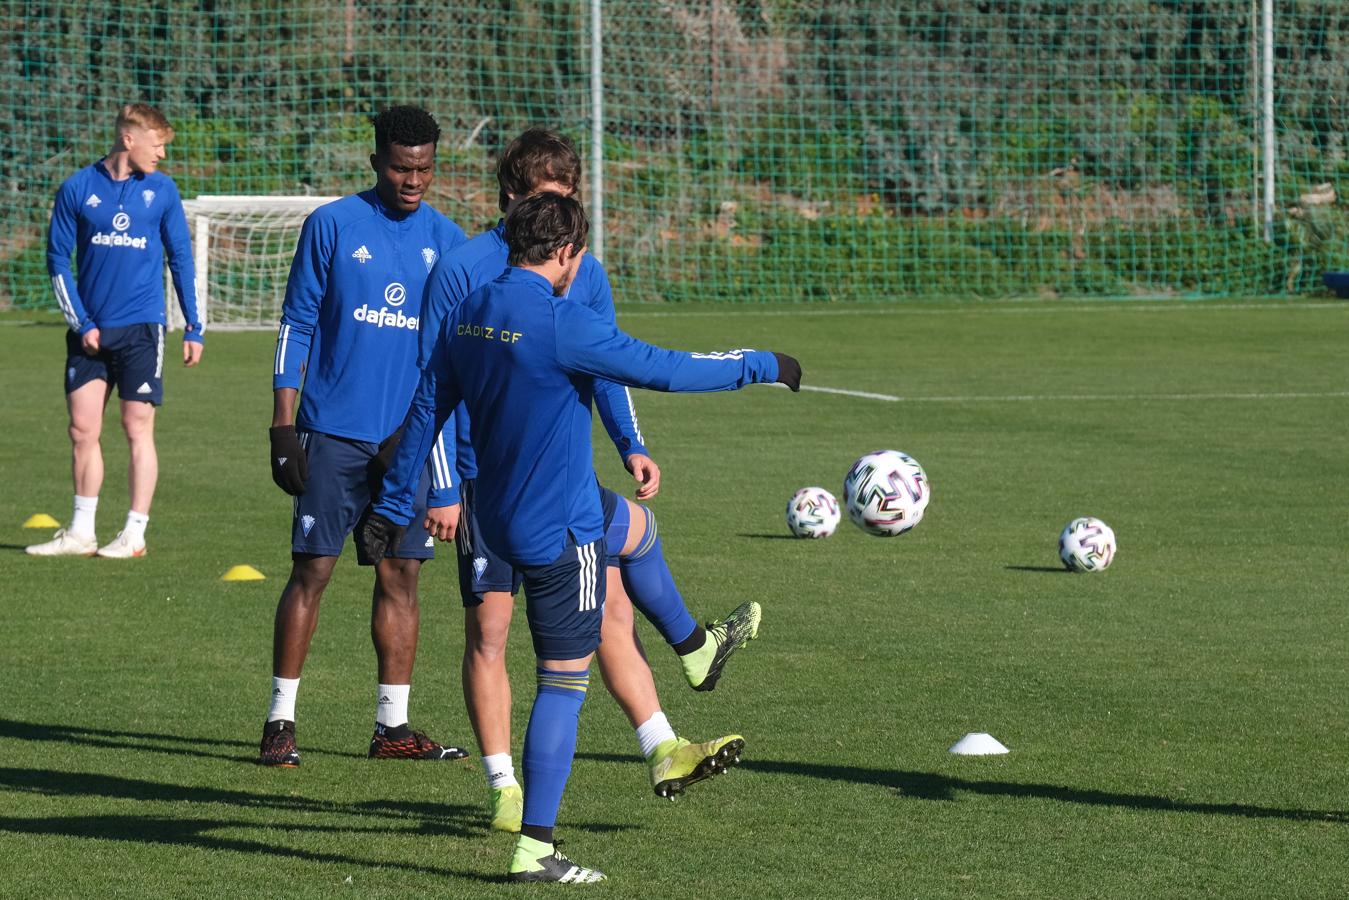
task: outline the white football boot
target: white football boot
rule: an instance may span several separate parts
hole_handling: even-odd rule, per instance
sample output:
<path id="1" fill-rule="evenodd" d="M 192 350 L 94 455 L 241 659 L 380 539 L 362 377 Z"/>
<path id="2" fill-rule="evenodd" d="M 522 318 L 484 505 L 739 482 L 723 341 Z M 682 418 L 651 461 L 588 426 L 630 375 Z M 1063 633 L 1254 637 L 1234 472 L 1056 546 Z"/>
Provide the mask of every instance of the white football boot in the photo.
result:
<path id="1" fill-rule="evenodd" d="M 146 555 L 146 544 L 143 537 L 138 539 L 132 539 L 124 531 L 119 533 L 113 541 L 97 550 L 97 555 L 102 558 L 124 559 L 142 557 Z"/>
<path id="2" fill-rule="evenodd" d="M 41 556 L 79 556 L 86 557 L 93 556 L 98 550 L 96 537 L 91 535 L 87 537 L 71 533 L 63 527 L 57 531 L 52 540 L 43 543 L 27 546 L 25 551 L 28 555 Z"/>

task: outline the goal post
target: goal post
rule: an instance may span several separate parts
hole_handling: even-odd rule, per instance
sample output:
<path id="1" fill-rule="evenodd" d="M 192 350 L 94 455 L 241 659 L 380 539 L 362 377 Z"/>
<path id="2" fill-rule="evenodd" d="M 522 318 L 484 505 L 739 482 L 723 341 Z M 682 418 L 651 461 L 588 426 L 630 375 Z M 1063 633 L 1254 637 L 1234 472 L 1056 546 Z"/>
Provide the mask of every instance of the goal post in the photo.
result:
<path id="1" fill-rule="evenodd" d="M 262 329 L 274 327 L 279 318 L 291 262 L 302 224 L 311 211 L 338 198 L 325 196 L 204 195 L 182 201 L 192 239 L 199 312 L 203 325 L 213 329 Z M 170 272 L 166 269 L 166 313 L 170 331 L 184 326 Z"/>

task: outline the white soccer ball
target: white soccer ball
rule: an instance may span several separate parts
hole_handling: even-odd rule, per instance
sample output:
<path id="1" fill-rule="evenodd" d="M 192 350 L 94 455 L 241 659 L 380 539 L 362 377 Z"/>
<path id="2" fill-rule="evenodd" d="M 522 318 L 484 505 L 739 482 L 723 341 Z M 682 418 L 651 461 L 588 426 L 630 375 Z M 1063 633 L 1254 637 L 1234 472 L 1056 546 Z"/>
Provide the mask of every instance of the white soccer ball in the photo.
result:
<path id="1" fill-rule="evenodd" d="M 898 450 L 881 450 L 864 455 L 854 463 L 844 479 L 844 500 L 850 519 L 866 532 L 879 536 L 897 536 L 910 530 L 921 521 L 930 498 L 931 490 L 925 472 L 916 459 Z"/>
<path id="2" fill-rule="evenodd" d="M 822 538 L 830 536 L 834 533 L 841 519 L 840 507 L 834 495 L 822 487 L 813 486 L 799 489 L 788 502 L 786 513 L 787 526 L 795 536 L 803 538 Z"/>
<path id="3" fill-rule="evenodd" d="M 1072 572 L 1095 572 L 1107 568 L 1113 560 L 1117 547 L 1116 537 L 1112 529 L 1102 521 L 1093 517 L 1079 517 L 1070 522 L 1063 530 L 1059 539 L 1059 554 L 1063 563 Z"/>

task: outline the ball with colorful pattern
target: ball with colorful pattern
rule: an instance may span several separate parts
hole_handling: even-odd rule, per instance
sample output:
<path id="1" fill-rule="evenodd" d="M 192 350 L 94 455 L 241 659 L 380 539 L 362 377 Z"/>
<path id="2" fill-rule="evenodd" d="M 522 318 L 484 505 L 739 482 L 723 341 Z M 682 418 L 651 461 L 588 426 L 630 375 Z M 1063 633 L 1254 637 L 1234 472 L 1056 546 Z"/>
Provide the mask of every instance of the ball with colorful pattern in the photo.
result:
<path id="1" fill-rule="evenodd" d="M 834 495 L 821 486 L 803 487 L 794 493 L 787 506 L 786 517 L 788 527 L 795 537 L 816 539 L 832 536 L 841 520 L 840 506 Z"/>
<path id="2" fill-rule="evenodd" d="M 1059 539 L 1059 556 L 1066 568 L 1074 572 L 1099 572 L 1110 566 L 1116 554 L 1117 542 L 1113 530 L 1101 520 L 1093 517 L 1080 517 L 1071 521 L 1063 530 Z"/>
<path id="3" fill-rule="evenodd" d="M 864 455 L 855 462 L 844 479 L 844 503 L 850 518 L 858 527 L 872 535 L 890 537 L 906 533 L 921 521 L 930 500 L 931 488 L 924 470 L 916 459 L 899 450 L 880 450 Z"/>

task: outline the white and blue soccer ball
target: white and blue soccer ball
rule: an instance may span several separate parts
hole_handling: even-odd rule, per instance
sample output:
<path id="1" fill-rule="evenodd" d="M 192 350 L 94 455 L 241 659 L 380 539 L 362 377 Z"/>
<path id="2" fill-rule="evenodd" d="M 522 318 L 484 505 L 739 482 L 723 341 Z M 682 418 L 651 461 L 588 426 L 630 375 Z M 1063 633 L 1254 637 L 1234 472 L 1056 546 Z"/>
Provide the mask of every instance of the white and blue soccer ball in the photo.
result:
<path id="1" fill-rule="evenodd" d="M 787 505 L 786 518 L 788 527 L 795 536 L 803 538 L 824 538 L 833 535 L 841 519 L 840 507 L 835 496 L 826 489 L 816 486 L 802 488 L 795 492 Z"/>
<path id="2" fill-rule="evenodd" d="M 1059 554 L 1063 563 L 1072 572 L 1095 572 L 1103 570 L 1111 564 L 1116 552 L 1117 544 L 1114 532 L 1105 522 L 1093 517 L 1079 517 L 1070 522 L 1063 530 L 1059 539 Z"/>
<path id="3" fill-rule="evenodd" d="M 853 465 L 844 479 L 844 502 L 851 520 L 867 533 L 879 536 L 897 536 L 910 530 L 922 520 L 931 496 L 931 488 L 924 470 L 917 460 L 905 453 L 895 450 L 879 450 L 862 456 Z"/>

